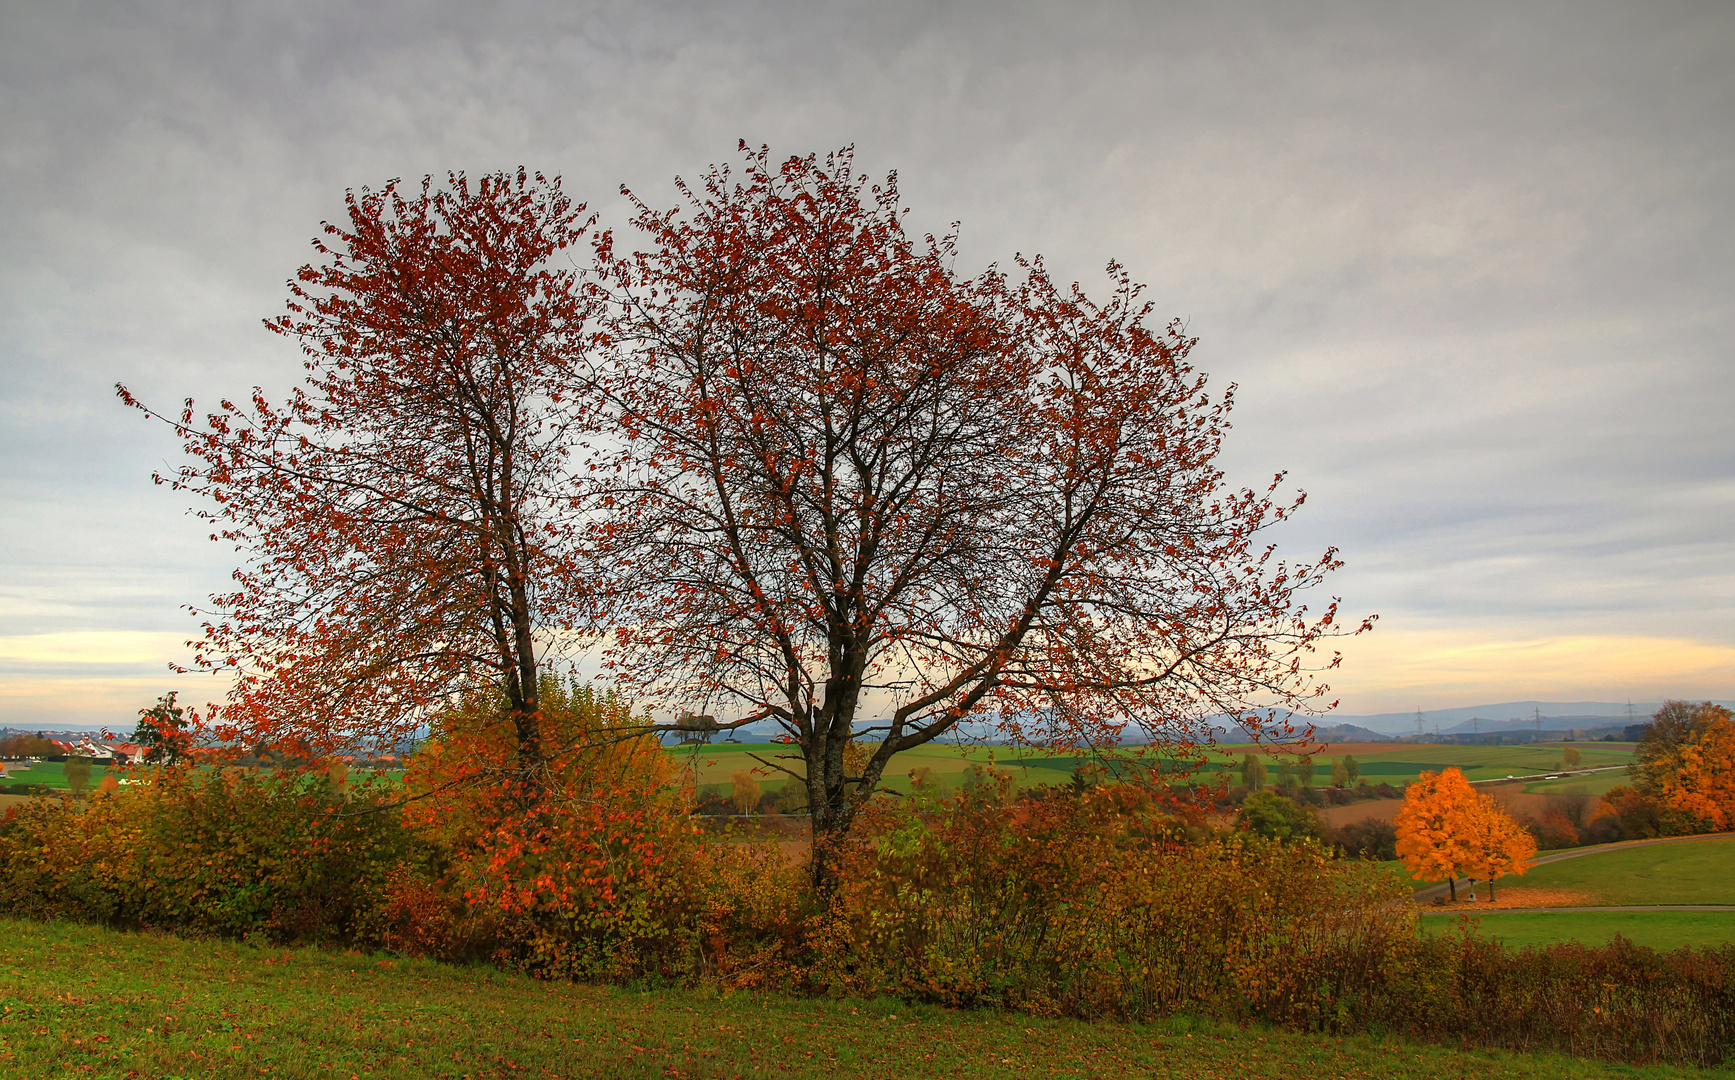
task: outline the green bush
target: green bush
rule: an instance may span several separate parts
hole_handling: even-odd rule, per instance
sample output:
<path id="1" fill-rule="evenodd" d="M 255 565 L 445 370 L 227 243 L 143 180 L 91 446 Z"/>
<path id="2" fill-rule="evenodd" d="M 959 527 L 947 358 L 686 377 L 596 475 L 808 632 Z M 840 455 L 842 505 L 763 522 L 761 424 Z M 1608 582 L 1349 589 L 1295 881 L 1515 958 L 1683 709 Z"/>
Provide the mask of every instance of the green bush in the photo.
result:
<path id="1" fill-rule="evenodd" d="M 1547 1049 L 1634 1063 L 1665 1061 L 1705 1066 L 1724 1063 L 1735 1046 L 1735 945 L 1661 953 L 1618 937 L 1606 946 L 1586 946 L 1575 942 L 1513 950 L 1467 931 L 1420 943 L 1408 964 L 1388 977 L 1389 991 L 1375 1000 L 1358 1025 L 1381 1027 L 1424 1039 L 1525 1050 Z"/>
<path id="2" fill-rule="evenodd" d="M 1318 839 L 1322 831 L 1319 821 L 1311 809 L 1299 805 L 1292 799 L 1266 792 L 1255 792 L 1247 796 L 1241 806 L 1242 817 L 1249 830 L 1268 839 L 1281 840 Z"/>
<path id="3" fill-rule="evenodd" d="M 1006 807 L 994 791 L 968 792 L 947 803 L 879 806 L 839 856 L 843 880 L 814 944 L 814 989 L 862 994 L 894 993 L 950 1005 L 1001 1005 L 1044 1014 L 1143 1019 L 1185 1010 L 1306 1025 L 1327 1020 L 1378 969 L 1409 948 L 1415 937 L 1413 915 L 1398 900 L 1408 891 L 1393 874 L 1368 864 L 1336 861 L 1313 842 L 1275 843 L 1254 835 L 1212 836 L 1165 815 L 1154 800 L 1128 785 L 1047 792 Z"/>

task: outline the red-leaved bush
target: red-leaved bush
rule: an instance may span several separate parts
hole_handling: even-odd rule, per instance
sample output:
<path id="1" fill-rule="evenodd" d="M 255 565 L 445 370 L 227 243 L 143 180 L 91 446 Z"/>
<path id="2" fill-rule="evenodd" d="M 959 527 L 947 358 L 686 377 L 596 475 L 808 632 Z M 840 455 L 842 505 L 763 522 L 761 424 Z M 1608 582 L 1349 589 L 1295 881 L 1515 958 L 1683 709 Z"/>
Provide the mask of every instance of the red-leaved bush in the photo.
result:
<path id="1" fill-rule="evenodd" d="M 758 955 L 761 945 L 739 947 L 738 940 L 791 919 L 797 873 L 775 853 L 707 843 L 691 817 L 692 787 L 619 697 L 546 678 L 540 690 L 543 758 L 533 775 L 519 771 L 518 733 L 495 700 L 473 699 L 445 713 L 408 773 L 409 819 L 419 835 L 432 839 L 442 857 L 423 874 L 401 873 L 391 879 L 391 944 L 403 950 L 447 957 L 482 955 L 544 975 L 584 978 L 728 976 L 740 955 Z"/>

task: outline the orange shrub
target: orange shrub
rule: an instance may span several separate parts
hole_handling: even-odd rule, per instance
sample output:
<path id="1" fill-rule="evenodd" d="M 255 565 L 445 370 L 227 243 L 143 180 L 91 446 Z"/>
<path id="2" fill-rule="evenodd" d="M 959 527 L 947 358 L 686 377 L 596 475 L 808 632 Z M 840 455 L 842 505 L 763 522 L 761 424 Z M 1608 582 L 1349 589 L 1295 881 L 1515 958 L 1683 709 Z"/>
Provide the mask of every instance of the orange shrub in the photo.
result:
<path id="1" fill-rule="evenodd" d="M 700 837 L 688 814 L 692 792 L 654 738 L 632 736 L 628 706 L 614 694 L 546 679 L 541 691 L 541 742 L 548 757 L 527 777 L 516 759 L 517 740 L 499 703 L 479 696 L 452 709 L 436 722 L 430 741 L 413 759 L 406 779 L 414 798 L 409 813 L 418 830 L 441 843 L 445 856 L 436 881 L 414 884 L 403 878 L 394 887 L 400 927 L 431 902 L 416 893 L 431 888 L 462 905 L 463 915 L 443 947 L 425 931 L 393 930 L 395 943 L 441 955 L 485 922 L 496 936 L 494 956 L 543 975 L 616 979 L 648 973 L 683 975 L 697 960 L 706 887 Z"/>

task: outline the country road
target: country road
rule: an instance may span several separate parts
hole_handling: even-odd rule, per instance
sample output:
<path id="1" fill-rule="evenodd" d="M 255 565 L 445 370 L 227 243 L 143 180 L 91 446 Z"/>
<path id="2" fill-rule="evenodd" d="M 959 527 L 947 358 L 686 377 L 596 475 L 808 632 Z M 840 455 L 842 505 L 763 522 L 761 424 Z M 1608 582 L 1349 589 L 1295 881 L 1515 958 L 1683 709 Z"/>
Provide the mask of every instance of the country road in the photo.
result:
<path id="1" fill-rule="evenodd" d="M 1735 836 L 1735 831 L 1680 837 L 1672 837 L 1620 842 L 1566 850 L 1538 858 L 1531 863 L 1532 867 L 1568 859 L 1635 847 L 1664 844 L 1687 843 Z M 1417 891 L 1412 895 L 1416 903 L 1424 903 L 1449 894 L 1448 883 L 1441 883 Z M 1615 908 L 1504 909 L 1509 910 L 1664 910 L 1660 908 L 1640 907 L 1627 909 Z M 1675 910 L 1725 910 L 1717 907 L 1688 907 Z M 1468 887 L 1468 877 L 1457 880 L 1460 887 Z"/>

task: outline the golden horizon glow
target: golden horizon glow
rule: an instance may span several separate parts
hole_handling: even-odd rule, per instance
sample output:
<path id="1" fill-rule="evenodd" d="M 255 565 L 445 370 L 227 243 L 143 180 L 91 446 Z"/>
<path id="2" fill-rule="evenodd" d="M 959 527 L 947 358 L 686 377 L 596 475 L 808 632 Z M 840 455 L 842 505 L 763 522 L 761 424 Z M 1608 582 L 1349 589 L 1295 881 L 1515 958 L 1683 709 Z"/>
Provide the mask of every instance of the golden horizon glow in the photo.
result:
<path id="1" fill-rule="evenodd" d="M 1502 637 L 1469 629 L 1396 629 L 1384 624 L 1373 633 L 1341 642 L 1344 664 L 1327 678 L 1343 716 L 1456 708 L 1516 700 L 1593 701 L 1735 698 L 1735 646 L 1693 639 L 1627 635 L 1535 635 Z M 223 698 L 227 682 L 205 674 L 175 674 L 167 665 L 188 659 L 184 632 L 90 630 L 0 637 L 0 662 L 15 670 L 0 672 L 0 725 L 129 724 L 160 695 L 173 689 L 190 705 Z"/>
<path id="2" fill-rule="evenodd" d="M 1735 697 L 1735 646 L 1693 639 L 1629 635 L 1546 635 L 1500 638 L 1477 630 L 1394 630 L 1382 627 L 1374 632 L 1342 643 L 1343 665 L 1329 677 L 1340 712 L 1350 715 L 1466 707 L 1508 700 L 1604 701 Z"/>

